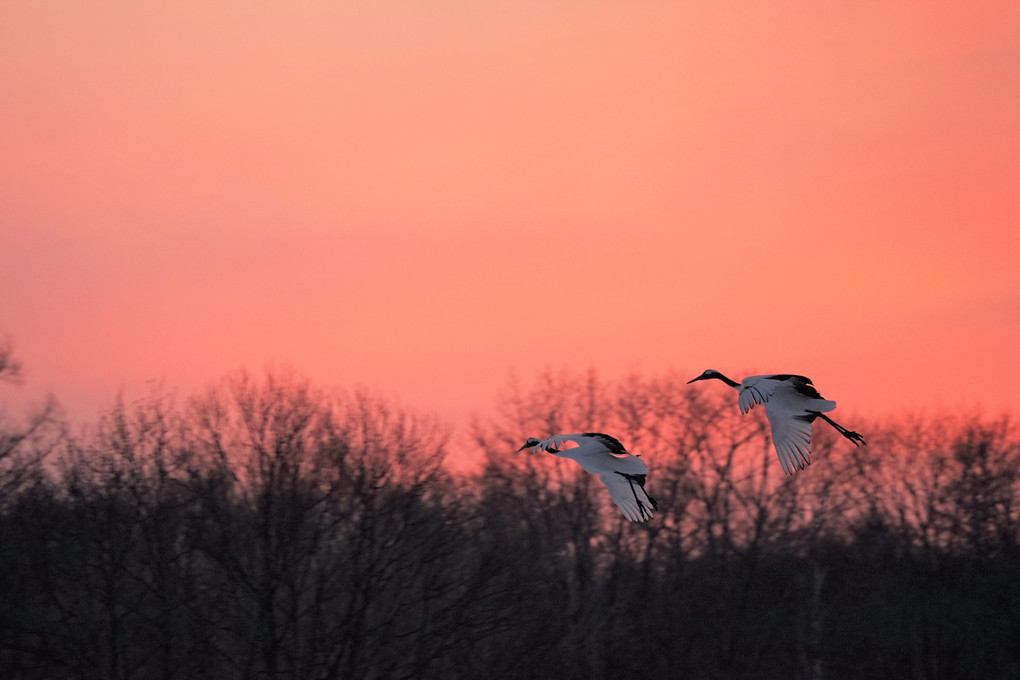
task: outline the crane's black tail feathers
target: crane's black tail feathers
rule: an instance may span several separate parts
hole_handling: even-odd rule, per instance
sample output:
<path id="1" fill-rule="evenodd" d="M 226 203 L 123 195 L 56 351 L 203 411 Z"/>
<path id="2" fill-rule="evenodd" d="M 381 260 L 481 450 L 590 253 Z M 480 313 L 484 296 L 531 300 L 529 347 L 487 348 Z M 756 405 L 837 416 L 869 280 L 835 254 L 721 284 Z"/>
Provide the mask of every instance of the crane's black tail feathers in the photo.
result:
<path id="1" fill-rule="evenodd" d="M 658 504 L 656 500 L 650 496 L 645 488 L 646 474 L 629 474 L 618 472 L 616 473 L 627 479 L 630 484 L 632 492 L 642 518 L 647 519 L 652 519 L 652 512 L 658 510 Z M 651 505 L 652 511 L 648 509 L 637 493 L 634 487 L 635 483 L 642 488 L 643 495 L 645 496 Z"/>

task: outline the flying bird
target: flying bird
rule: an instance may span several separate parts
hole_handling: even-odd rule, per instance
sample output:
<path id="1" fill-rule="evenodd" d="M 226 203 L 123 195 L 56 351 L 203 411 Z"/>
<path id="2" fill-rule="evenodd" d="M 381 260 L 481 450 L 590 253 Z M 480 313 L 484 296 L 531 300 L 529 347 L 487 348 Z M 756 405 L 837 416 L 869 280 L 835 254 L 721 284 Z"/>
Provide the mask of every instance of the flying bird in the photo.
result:
<path id="1" fill-rule="evenodd" d="M 812 423 L 820 417 L 831 425 L 842 435 L 858 446 L 866 443 L 862 435 L 844 428 L 824 414 L 835 409 L 837 402 L 824 399 L 813 385 L 810 379 L 800 375 L 782 374 L 750 376 L 737 383 L 714 369 L 709 369 L 687 383 L 709 379 L 718 379 L 739 391 L 738 403 L 741 413 L 745 414 L 756 404 L 764 405 L 771 428 L 773 442 L 784 472 L 790 474 L 803 469 L 809 464 L 810 443 Z"/>
<path id="2" fill-rule="evenodd" d="M 656 502 L 645 490 L 645 481 L 648 470 L 647 465 L 637 456 L 628 453 L 620 442 L 612 436 L 599 433 L 556 434 L 544 440 L 530 437 L 518 451 L 530 448 L 577 461 L 586 472 L 599 475 L 599 479 L 608 489 L 614 503 L 620 508 L 627 519 L 636 522 L 643 522 L 651 518 L 658 507 Z M 561 449 L 568 442 L 576 443 L 576 447 Z"/>

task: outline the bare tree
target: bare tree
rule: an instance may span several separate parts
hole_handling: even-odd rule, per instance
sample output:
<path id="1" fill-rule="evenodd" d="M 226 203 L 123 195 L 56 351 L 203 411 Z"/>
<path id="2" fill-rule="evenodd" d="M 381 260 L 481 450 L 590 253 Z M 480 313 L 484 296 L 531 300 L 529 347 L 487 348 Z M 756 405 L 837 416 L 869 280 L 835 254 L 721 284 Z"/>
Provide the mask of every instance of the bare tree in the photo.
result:
<path id="1" fill-rule="evenodd" d="M 9 338 L 3 337 L 0 341 L 0 381 L 19 382 L 22 378 L 22 363 L 14 357 L 12 344 Z"/>
<path id="2" fill-rule="evenodd" d="M 461 549 L 470 540 L 458 518 L 468 513 L 443 467 L 446 433 L 433 419 L 412 415 L 364 392 L 327 397 L 292 375 L 269 372 L 260 381 L 243 372 L 193 403 L 193 446 L 220 482 L 200 493 L 208 522 L 202 536 L 203 551 L 214 567 L 212 597 L 235 605 L 213 613 L 217 654 L 236 676 L 276 678 L 423 677 L 460 648 L 491 633 L 483 621 L 467 636 L 464 627 L 479 618 L 474 606 L 490 600 L 490 574 L 479 570 L 488 558 Z"/>
<path id="3" fill-rule="evenodd" d="M 27 485 L 39 482 L 43 475 L 42 461 L 56 448 L 64 433 L 61 411 L 55 399 L 49 397 L 43 405 L 27 416 L 26 423 L 15 423 L 0 411 L 0 507 L 6 501 L 15 498 L 17 493 Z M 13 348 L 8 338 L 0 339 L 0 382 L 20 383 L 22 379 L 22 363 L 13 356 Z"/>

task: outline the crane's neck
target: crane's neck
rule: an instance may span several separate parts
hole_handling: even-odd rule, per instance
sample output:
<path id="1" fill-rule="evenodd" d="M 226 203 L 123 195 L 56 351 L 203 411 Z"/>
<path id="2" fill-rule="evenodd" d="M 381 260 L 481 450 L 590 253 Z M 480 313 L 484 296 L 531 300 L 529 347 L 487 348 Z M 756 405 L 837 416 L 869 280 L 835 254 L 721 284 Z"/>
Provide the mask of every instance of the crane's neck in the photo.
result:
<path id="1" fill-rule="evenodd" d="M 718 374 L 711 376 L 718 379 L 730 386 L 738 389 L 742 386 L 737 382 L 729 378 L 722 374 L 717 372 Z"/>

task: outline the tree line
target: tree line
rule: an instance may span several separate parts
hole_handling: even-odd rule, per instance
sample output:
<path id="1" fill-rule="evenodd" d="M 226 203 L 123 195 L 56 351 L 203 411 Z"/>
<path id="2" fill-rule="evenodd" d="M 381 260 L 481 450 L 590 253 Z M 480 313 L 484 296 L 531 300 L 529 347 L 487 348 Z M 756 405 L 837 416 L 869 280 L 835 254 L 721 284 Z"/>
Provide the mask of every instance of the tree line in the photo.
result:
<path id="1" fill-rule="evenodd" d="M 853 424 L 869 442 L 858 450 L 821 427 L 815 430 L 811 467 L 793 477 L 782 475 L 762 413 L 741 416 L 727 394 L 693 390 L 676 374 L 605 381 L 594 372 L 548 372 L 504 386 L 495 413 L 472 423 L 469 444 L 481 463 L 470 473 L 453 473 L 445 462 L 454 443 L 442 423 L 366 392 L 329 393 L 284 370 L 255 375 L 241 372 L 182 402 L 163 392 L 112 408 L 94 423 L 72 432 L 51 403 L 24 422 L 0 421 L 0 678 L 308 678 L 1015 678 L 1020 676 L 1020 436 L 1010 418 L 943 414 Z M 624 521 L 598 481 L 569 461 L 516 451 L 527 437 L 579 431 L 610 432 L 649 464 L 647 487 L 661 509 L 647 525 Z"/>

